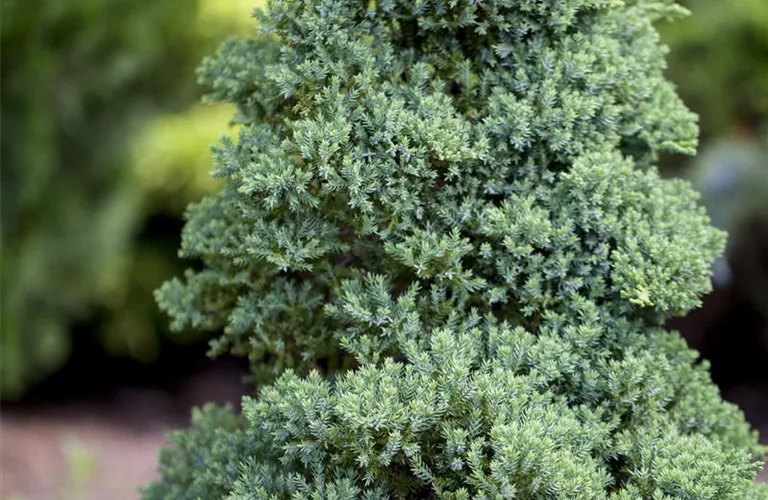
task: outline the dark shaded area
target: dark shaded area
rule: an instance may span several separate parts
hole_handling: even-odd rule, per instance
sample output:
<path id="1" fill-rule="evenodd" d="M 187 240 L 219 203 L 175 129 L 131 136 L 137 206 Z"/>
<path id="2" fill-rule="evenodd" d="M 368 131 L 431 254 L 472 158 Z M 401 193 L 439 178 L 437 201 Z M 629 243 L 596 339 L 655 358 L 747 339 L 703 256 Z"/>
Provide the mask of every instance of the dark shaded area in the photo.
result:
<path id="1" fill-rule="evenodd" d="M 702 306 L 685 317 L 671 321 L 669 327 L 681 331 L 692 347 L 700 352 L 702 357 L 710 362 L 712 377 L 726 399 L 740 406 L 748 419 L 756 428 L 762 429 L 761 440 L 768 443 L 768 315 L 765 277 L 768 273 L 768 220 L 756 218 L 746 222 L 744 232 L 749 238 L 732 247 L 727 255 L 733 277 L 727 286 L 718 288 L 705 298 Z"/>
<path id="2" fill-rule="evenodd" d="M 65 366 L 54 376 L 30 390 L 20 401 L 3 403 L 3 410 L 10 413 L 25 412 L 53 412 L 58 408 L 80 403 L 93 408 L 94 412 L 118 416 L 136 427 L 183 426 L 188 420 L 189 408 L 209 401 L 237 404 L 246 387 L 242 385 L 242 376 L 247 372 L 247 362 L 230 357 L 211 360 L 205 356 L 206 346 L 174 344 L 168 341 L 162 341 L 162 354 L 155 363 L 144 364 L 128 358 L 115 358 L 108 356 L 93 337 L 75 332 L 73 354 Z"/>
<path id="3" fill-rule="evenodd" d="M 3 403 L 3 410 L 13 413 L 47 413 L 74 405 L 84 405 L 96 412 L 119 418 L 139 428 L 180 427 L 187 424 L 190 407 L 201 405 L 208 401 L 238 405 L 240 398 L 249 388 L 242 381 L 249 370 L 247 360 L 226 356 L 212 360 L 206 355 L 208 348 L 207 335 L 193 332 L 169 333 L 166 318 L 156 314 L 155 329 L 166 333 L 159 337 L 158 356 L 148 362 L 142 362 L 132 357 L 114 356 L 105 349 L 103 341 L 98 335 L 98 326 L 105 321 L 110 311 L 100 311 L 87 321 L 74 324 L 71 329 L 71 354 L 64 366 L 52 376 L 33 386 L 17 401 Z M 183 224 L 178 217 L 157 213 L 147 219 L 136 240 L 141 247 L 151 247 L 152 251 L 170 261 L 174 260 L 180 244 L 180 235 Z M 141 300 L 151 300 L 152 291 L 172 275 L 174 270 L 167 270 L 167 276 L 156 276 L 148 285 Z M 180 261 L 176 274 L 183 269 Z"/>

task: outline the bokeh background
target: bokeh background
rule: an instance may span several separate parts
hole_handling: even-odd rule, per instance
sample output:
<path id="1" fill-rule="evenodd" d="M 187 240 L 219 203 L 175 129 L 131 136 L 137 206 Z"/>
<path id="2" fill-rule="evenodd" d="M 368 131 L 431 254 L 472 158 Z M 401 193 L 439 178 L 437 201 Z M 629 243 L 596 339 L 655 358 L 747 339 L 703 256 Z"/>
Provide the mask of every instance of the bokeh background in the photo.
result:
<path id="1" fill-rule="evenodd" d="M 195 66 L 227 36 L 251 32 L 250 10 L 262 0 L 0 0 L 1 73 L 0 213 L 3 217 L 0 249 L 0 383 L 2 440 L 0 497 L 11 500 L 137 498 L 136 488 L 153 477 L 156 455 L 168 429 L 185 425 L 190 407 L 209 400 L 236 403 L 247 388 L 240 381 L 246 367 L 234 359 L 206 360 L 206 338 L 196 333 L 171 334 L 152 297 L 153 290 L 184 267 L 176 256 L 185 205 L 218 188 L 209 177 L 209 147 L 220 135 L 236 133 L 227 123 L 232 112 L 227 106 L 203 104 L 194 76 Z M 663 174 L 689 178 L 699 190 L 715 224 L 731 233 L 726 257 L 715 264 L 715 290 L 697 311 L 672 323 L 711 365 L 713 377 L 726 399 L 737 402 L 768 443 L 768 0 L 684 0 L 693 15 L 685 20 L 658 26 L 670 49 L 668 74 L 689 106 L 700 115 L 701 145 L 697 158 L 662 158 Z"/>

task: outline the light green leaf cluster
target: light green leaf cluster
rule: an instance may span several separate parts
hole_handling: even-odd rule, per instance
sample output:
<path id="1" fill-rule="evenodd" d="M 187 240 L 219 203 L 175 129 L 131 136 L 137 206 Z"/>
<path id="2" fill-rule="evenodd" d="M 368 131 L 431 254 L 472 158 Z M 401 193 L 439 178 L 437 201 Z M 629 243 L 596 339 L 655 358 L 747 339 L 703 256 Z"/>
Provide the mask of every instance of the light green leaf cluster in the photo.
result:
<path id="1" fill-rule="evenodd" d="M 201 81 L 212 88 L 211 98 L 235 103 L 242 128 L 238 141 L 223 139 L 216 152 L 214 175 L 227 183 L 220 193 L 191 208 L 181 254 L 203 262 L 203 268 L 164 285 L 157 297 L 178 328 L 189 326 L 222 331 L 212 350 L 249 356 L 258 375 L 280 377 L 257 398 L 245 400 L 241 449 L 213 459 L 193 481 L 182 478 L 195 436 L 215 433 L 216 423 L 198 423 L 161 467 L 162 481 L 147 491 L 146 498 L 465 498 L 726 499 L 765 495 L 751 485 L 762 451 L 737 408 L 722 402 L 706 371 L 678 337 L 657 328 L 669 317 L 689 311 L 710 288 L 710 266 L 724 245 L 686 182 L 662 180 L 651 163 L 660 152 L 692 153 L 696 142 L 696 123 L 662 75 L 664 51 L 651 24 L 658 17 L 680 14 L 672 2 L 591 0 L 372 0 L 272 0 L 268 12 L 257 12 L 260 38 L 226 43 L 201 69 Z M 234 464 L 241 468 L 236 481 L 223 472 Z"/>
<path id="2" fill-rule="evenodd" d="M 760 452 L 738 409 L 720 400 L 703 366 L 691 364 L 695 356 L 679 337 L 660 330 L 635 333 L 606 332 L 596 322 L 535 335 L 489 319 L 474 318 L 455 327 L 434 330 L 426 350 L 403 344 L 404 361 L 389 360 L 344 373 L 332 384 L 315 372 L 305 379 L 289 370 L 257 397 L 244 399 L 245 432 L 232 431 L 235 417 L 209 407 L 208 421 L 195 414 L 192 429 L 175 437 L 178 448 L 162 455 L 163 480 L 145 491 L 145 498 L 226 498 L 232 500 L 259 498 L 426 498 L 627 499 L 631 498 L 708 499 L 765 498 L 768 490 L 751 485 Z"/>

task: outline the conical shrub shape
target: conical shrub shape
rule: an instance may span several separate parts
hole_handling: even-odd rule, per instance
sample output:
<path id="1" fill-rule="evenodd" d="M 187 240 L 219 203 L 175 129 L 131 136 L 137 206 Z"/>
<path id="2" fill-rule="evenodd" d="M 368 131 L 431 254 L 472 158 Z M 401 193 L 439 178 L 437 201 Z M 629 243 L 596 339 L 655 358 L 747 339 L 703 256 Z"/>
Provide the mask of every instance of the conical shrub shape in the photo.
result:
<path id="1" fill-rule="evenodd" d="M 651 22 L 681 12 L 672 2 L 637 0 L 388 0 L 275 0 L 258 16 L 259 39 L 229 41 L 201 69 L 201 81 L 213 89 L 212 99 L 236 103 L 242 131 L 238 142 L 223 140 L 216 150 L 214 175 L 227 181 L 224 190 L 190 210 L 181 254 L 202 261 L 203 267 L 165 285 L 157 296 L 176 326 L 223 330 L 212 351 L 248 355 L 262 381 L 289 369 L 255 399 L 245 399 L 243 422 L 226 409 L 208 408 L 196 413 L 192 429 L 174 436 L 175 447 L 161 455 L 161 481 L 144 491 L 145 498 L 326 498 L 713 499 L 768 498 L 766 490 L 751 485 L 763 454 L 738 409 L 721 401 L 706 369 L 678 336 L 658 329 L 665 320 L 693 308 L 710 288 L 709 268 L 723 247 L 724 235 L 712 228 L 687 183 L 661 179 L 651 163 L 660 152 L 693 153 L 696 141 L 695 119 L 662 76 L 664 52 Z"/>

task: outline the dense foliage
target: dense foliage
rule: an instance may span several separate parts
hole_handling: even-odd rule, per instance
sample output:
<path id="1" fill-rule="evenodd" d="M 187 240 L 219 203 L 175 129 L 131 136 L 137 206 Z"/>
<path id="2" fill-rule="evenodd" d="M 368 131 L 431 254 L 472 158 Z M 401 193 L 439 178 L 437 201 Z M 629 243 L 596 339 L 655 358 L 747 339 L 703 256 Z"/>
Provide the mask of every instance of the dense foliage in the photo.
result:
<path id="1" fill-rule="evenodd" d="M 672 2 L 589 0 L 525 1 L 273 0 L 267 13 L 258 12 L 260 38 L 230 41 L 201 68 L 201 80 L 212 89 L 211 98 L 236 104 L 241 137 L 217 147 L 214 173 L 225 188 L 191 209 L 181 252 L 205 266 L 165 285 L 157 295 L 177 326 L 224 330 L 212 351 L 247 354 L 261 377 L 285 372 L 245 405 L 241 423 L 226 409 L 209 408 L 196 415 L 192 430 L 175 436 L 176 447 L 161 457 L 161 481 L 145 490 L 145 498 L 652 498 L 709 499 L 768 498 L 768 491 L 751 485 L 763 452 L 737 409 L 721 401 L 702 364 L 674 334 L 659 330 L 661 322 L 692 309 L 709 289 L 710 266 L 725 244 L 723 234 L 713 228 L 686 182 L 660 179 L 652 163 L 661 152 L 693 153 L 696 143 L 696 123 L 663 76 L 664 52 L 651 22 L 682 13 Z"/>

